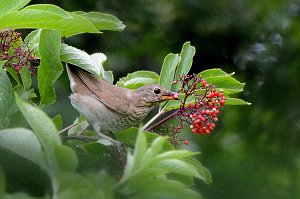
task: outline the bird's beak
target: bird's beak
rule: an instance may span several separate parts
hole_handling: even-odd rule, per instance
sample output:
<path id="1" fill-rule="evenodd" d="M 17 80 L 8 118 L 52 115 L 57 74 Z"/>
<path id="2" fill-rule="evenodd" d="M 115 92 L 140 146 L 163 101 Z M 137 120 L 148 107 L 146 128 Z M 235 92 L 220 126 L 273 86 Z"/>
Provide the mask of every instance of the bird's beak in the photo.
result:
<path id="1" fill-rule="evenodd" d="M 163 94 L 162 97 L 163 100 L 179 100 L 179 93 L 171 92 L 169 93 Z"/>

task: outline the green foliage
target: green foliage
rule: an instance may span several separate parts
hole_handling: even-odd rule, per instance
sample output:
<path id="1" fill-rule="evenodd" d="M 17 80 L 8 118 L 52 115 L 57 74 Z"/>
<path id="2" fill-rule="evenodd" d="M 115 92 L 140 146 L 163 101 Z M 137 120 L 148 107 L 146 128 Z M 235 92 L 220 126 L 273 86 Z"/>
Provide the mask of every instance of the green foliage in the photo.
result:
<path id="1" fill-rule="evenodd" d="M 20 5 L 13 5 L 7 2 L 11 0 L 2 0 L 0 6 L 3 10 L 9 12 L 3 13 L 1 11 L 0 20 L 1 24 L 0 29 L 9 28 L 35 28 L 33 29 L 40 28 L 56 30 L 61 32 L 62 36 L 70 36 L 86 32 L 91 33 L 100 33 L 100 30 L 114 30 L 121 31 L 125 26 L 118 19 L 112 16 L 94 12 L 92 13 L 81 13 L 79 14 L 68 12 L 56 6 L 49 4 L 40 4 L 28 6 L 20 10 L 19 9 L 26 5 L 29 1 L 19 1 Z"/>
<path id="2" fill-rule="evenodd" d="M 211 182 L 211 179 L 204 173 L 210 173 L 200 164 L 191 164 L 189 159 L 195 160 L 190 157 L 199 153 L 182 150 L 172 150 L 163 152 L 162 148 L 165 142 L 167 142 L 166 138 L 158 136 L 148 145 L 146 135 L 149 133 L 144 133 L 140 131 L 138 134 L 133 154 L 128 152 L 127 157 L 127 165 L 124 172 L 124 175 L 119 184 L 120 191 L 123 195 L 124 193 L 132 198 L 149 198 L 153 197 L 174 198 L 182 198 L 183 196 L 191 198 L 200 198 L 201 196 L 196 192 L 191 189 L 183 182 L 172 180 L 168 175 L 169 173 L 187 176 L 191 178 L 198 178 L 207 183 Z M 146 182 L 147 186 L 143 186 Z"/>
<path id="3" fill-rule="evenodd" d="M 41 100 L 40 101 L 41 105 L 49 105 L 55 102 L 56 97 L 55 92 L 53 86 L 54 83 L 58 78 L 61 74 L 63 70 L 62 65 L 60 60 L 61 38 L 60 32 L 51 30 L 42 30 L 40 36 L 39 47 L 39 51 L 41 56 L 41 60 L 38 72 L 38 86 Z"/>
<path id="4" fill-rule="evenodd" d="M 196 198 L 202 198 L 200 194 L 192 188 L 198 180 L 208 184 L 212 182 L 211 173 L 199 161 L 192 157 L 200 153 L 176 149 L 169 143 L 167 138 L 154 133 L 144 132 L 143 128 L 130 128 L 115 133 L 116 140 L 123 143 L 128 149 L 126 164 L 121 150 L 116 150 L 116 146 L 105 144 L 103 140 L 93 139 L 94 132 L 88 131 L 81 135 L 82 131 L 89 123 L 84 120 L 77 120 L 73 127 L 69 129 L 67 136 L 57 131 L 63 127 L 63 117 L 59 114 L 52 119 L 41 109 L 56 102 L 56 95 L 54 84 L 63 72 L 62 62 L 74 65 L 105 79 L 112 83 L 114 79 L 112 71 L 106 71 L 103 66 L 107 56 L 101 53 L 88 54 L 84 51 L 61 42 L 63 38 L 82 33 L 99 33 L 103 30 L 122 31 L 125 27 L 122 22 L 114 16 L 97 12 L 68 12 L 57 6 L 49 4 L 40 4 L 25 6 L 31 1 L 21 0 L 1 0 L 0 5 L 0 30 L 6 28 L 23 29 L 35 29 L 23 40 L 18 40 L 20 46 L 27 45 L 40 61 L 37 77 L 37 83 L 39 95 L 39 106 L 32 102 L 32 98 L 37 97 L 33 88 L 34 84 L 31 72 L 26 68 L 22 68 L 19 73 L 8 67 L 3 68 L 5 61 L 0 61 L 0 152 L 4 154 L 10 154 L 18 160 L 26 162 L 41 169 L 49 179 L 50 185 L 45 182 L 44 198 L 80 198 L 84 197 L 105 198 Z M 168 54 L 164 60 L 160 75 L 150 71 L 137 71 L 119 79 L 116 85 L 131 89 L 135 89 L 146 84 L 157 83 L 164 86 L 168 89 L 178 90 L 180 86 L 172 83 L 181 74 L 186 74 L 190 71 L 195 53 L 195 47 L 186 41 L 179 54 Z M 215 85 L 227 95 L 243 92 L 244 85 L 225 72 L 219 69 L 205 70 L 199 74 L 206 80 Z M 33 198 L 24 193 L 5 194 L 4 176 L 0 169 L 0 194 L 14 198 Z M 178 108 L 180 101 L 167 103 L 163 108 L 163 112 Z M 236 98 L 229 98 L 228 104 L 248 104 L 242 100 Z M 60 135 L 68 139 L 74 137 L 79 140 L 69 140 L 62 142 Z M 5 164 L 7 160 L 0 156 L 0 164 Z M 83 162 L 89 164 L 86 169 L 79 163 Z M 111 173 L 111 167 L 116 169 Z M 87 138 L 90 143 L 85 143 Z M 120 179 L 116 181 L 113 177 Z"/>
<path id="5" fill-rule="evenodd" d="M 131 89 L 136 89 L 144 85 L 149 84 L 157 84 L 158 82 L 159 76 L 157 73 L 149 71 L 136 71 L 138 72 L 131 73 L 127 75 L 127 76 L 120 79 L 118 81 L 116 84 L 117 86 L 124 87 Z"/>
<path id="6" fill-rule="evenodd" d="M 13 100 L 13 94 L 12 96 L 13 89 L 9 79 L 6 73 L 1 66 L 0 69 L 0 86 L 1 84 L 0 91 L 0 127 L 2 128 L 7 125 L 8 121 L 7 120 L 11 113 L 10 112 L 10 107 Z"/>

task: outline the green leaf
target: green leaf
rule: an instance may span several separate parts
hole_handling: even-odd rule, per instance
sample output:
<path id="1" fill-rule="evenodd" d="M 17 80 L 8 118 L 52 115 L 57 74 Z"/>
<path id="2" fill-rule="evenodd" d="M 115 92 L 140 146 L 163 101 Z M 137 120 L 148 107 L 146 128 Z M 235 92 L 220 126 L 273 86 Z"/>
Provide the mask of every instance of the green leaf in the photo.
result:
<path id="1" fill-rule="evenodd" d="M 250 103 L 238 98 L 234 98 L 228 97 L 226 99 L 226 106 L 229 105 L 251 105 L 251 103 Z"/>
<path id="2" fill-rule="evenodd" d="M 41 29 L 37 29 L 39 30 L 35 30 L 29 33 L 24 40 L 24 43 L 26 43 L 32 54 L 33 52 L 35 56 L 35 57 L 40 58 L 39 47 L 40 35 L 42 31 Z"/>
<path id="3" fill-rule="evenodd" d="M 140 167 L 143 163 L 142 161 L 145 154 L 146 153 L 147 145 L 146 137 L 143 132 L 142 132 L 140 128 L 138 134 L 136 141 L 135 148 L 133 155 L 134 159 L 133 168 L 133 172 L 136 169 L 140 168 Z"/>
<path id="4" fill-rule="evenodd" d="M 32 0 L 1 0 L 0 3 L 0 15 L 2 15 L 10 11 L 14 11 L 18 10 L 22 8 L 30 2 Z"/>
<path id="5" fill-rule="evenodd" d="M 131 196 L 129 197 L 132 199 L 151 199 L 155 198 L 172 199 L 180 199 L 184 198 L 195 199 L 201 199 L 202 197 L 200 194 L 188 187 L 181 183 L 177 181 L 162 179 L 141 179 L 136 181 L 135 182 L 135 183 L 130 186 L 128 190 Z"/>
<path id="6" fill-rule="evenodd" d="M 106 75 L 109 75 L 107 74 L 105 74 L 103 66 L 104 63 L 107 59 L 106 55 L 102 53 L 95 53 L 89 56 L 94 60 L 96 64 L 95 67 L 99 68 L 100 69 L 101 77 L 105 78 Z"/>
<path id="7" fill-rule="evenodd" d="M 110 83 L 113 84 L 114 80 L 113 72 L 110 70 L 108 71 L 104 71 L 104 77 L 103 78 Z"/>
<path id="8" fill-rule="evenodd" d="M 166 172 L 171 173 L 175 173 L 183 175 L 185 175 L 198 178 L 202 178 L 202 177 L 194 167 L 188 163 L 178 159 L 165 159 L 167 160 L 162 160 L 157 162 L 154 164 L 152 164 L 152 168 L 153 167 L 166 170 Z"/>
<path id="9" fill-rule="evenodd" d="M 4 170 L 3 172 L 1 165 L 0 167 L 0 198 L 5 198 L 6 192 L 5 177 Z"/>
<path id="10" fill-rule="evenodd" d="M 59 114 L 57 115 L 53 118 L 52 117 L 52 122 L 55 124 L 56 128 L 56 129 L 61 130 L 63 125 L 63 120 L 61 115 Z"/>
<path id="11" fill-rule="evenodd" d="M 33 4 L 35 5 L 30 5 L 24 8 L 23 10 L 29 9 L 30 10 L 41 10 L 50 12 L 58 15 L 64 18 L 71 19 L 72 19 L 71 13 L 70 15 L 68 12 L 57 6 L 52 4 Z"/>
<path id="12" fill-rule="evenodd" d="M 166 138 L 162 137 L 157 137 L 151 144 L 149 148 L 147 150 L 145 155 L 143 159 L 143 163 L 145 164 L 152 158 L 158 154 L 162 149 L 163 145 L 166 141 Z"/>
<path id="13" fill-rule="evenodd" d="M 55 146 L 57 145 L 61 145 L 61 141 L 56 128 L 52 121 L 44 112 L 33 106 L 23 101 L 16 95 L 15 94 L 16 102 L 19 108 L 27 122 L 31 127 L 34 131 L 45 152 L 48 166 L 50 174 L 51 173 L 57 173 L 58 166 L 55 155 Z"/>
<path id="14" fill-rule="evenodd" d="M 125 25 L 119 19 L 114 16 L 107 14 L 96 12 L 87 12 L 89 13 L 81 12 L 73 12 L 87 19 L 92 23 L 93 23 L 98 30 L 107 30 L 118 31 L 122 31 L 125 27 Z"/>
<path id="15" fill-rule="evenodd" d="M 54 147 L 53 146 L 57 144 L 61 144 L 61 141 L 56 128 L 53 122 L 52 121 L 44 112 L 37 108 L 23 101 L 17 95 L 15 96 L 17 105 L 24 116 L 26 120 L 36 134 L 45 150 L 51 150 L 49 149 Z"/>
<path id="16" fill-rule="evenodd" d="M 201 72 L 198 74 L 200 75 L 205 79 L 209 77 L 222 76 L 226 76 L 230 75 L 228 74 L 222 70 L 218 68 L 214 68 L 212 69 L 208 69 Z"/>
<path id="17" fill-rule="evenodd" d="M 31 78 L 31 74 L 30 70 L 26 67 L 22 67 L 21 71 L 20 69 L 20 74 L 22 81 L 24 89 L 25 90 L 29 90 L 31 86 L 32 82 Z"/>
<path id="18" fill-rule="evenodd" d="M 6 67 L 6 71 L 12 76 L 18 85 L 21 85 L 21 83 L 18 76 L 17 72 L 12 68 L 10 67 Z"/>
<path id="19" fill-rule="evenodd" d="M 41 56 L 41 60 L 38 72 L 38 86 L 41 99 L 40 104 L 45 105 L 49 105 L 55 102 L 56 98 L 55 91 L 53 85 L 58 78 L 61 74 L 63 70 L 62 65 L 59 58 L 60 54 L 61 42 L 61 36 L 58 31 L 48 30 L 42 30 L 40 37 L 39 51 Z"/>
<path id="20" fill-rule="evenodd" d="M 165 107 L 164 105 L 164 111 L 168 111 L 180 108 L 181 102 L 180 100 L 171 100 L 173 101 L 169 101 L 166 105 Z M 195 101 L 195 97 L 193 96 L 191 96 L 187 98 L 186 103 L 186 104 L 190 103 L 194 103 Z M 180 99 L 184 98 L 183 97 L 183 94 L 181 94 L 179 98 Z"/>
<path id="21" fill-rule="evenodd" d="M 68 135 L 70 136 L 74 136 L 79 135 L 86 126 L 90 124 L 85 120 L 83 121 L 82 121 L 73 127 L 69 129 L 71 130 L 68 131 Z M 76 120 L 75 122 L 77 122 Z"/>
<path id="22" fill-rule="evenodd" d="M 88 143 L 83 145 L 83 149 L 90 155 L 96 158 L 98 158 L 102 156 L 106 153 L 107 153 L 108 149 L 109 148 L 104 145 L 97 142 L 90 142 L 92 143 Z"/>
<path id="23" fill-rule="evenodd" d="M 197 160 L 195 158 L 189 157 L 184 159 L 186 160 L 185 161 L 189 163 L 197 170 L 201 177 L 200 177 L 204 182 L 208 184 L 212 183 L 212 176 L 210 171 L 205 167 Z"/>
<path id="24" fill-rule="evenodd" d="M 8 28 L 9 27 L 15 29 L 23 29 L 21 28 L 29 29 L 31 28 L 36 29 L 40 28 L 45 29 L 57 30 L 61 32 L 62 36 L 69 36 L 86 32 L 91 33 L 100 33 L 94 25 L 90 21 L 83 17 L 75 14 L 67 12 L 57 6 L 49 4 L 45 4 L 39 5 L 30 6 L 24 9 L 17 11 L 8 12 L 0 16 L 0 29 Z"/>
<path id="25" fill-rule="evenodd" d="M 118 131 L 114 133 L 115 136 L 117 140 L 127 145 L 132 147 L 135 145 L 135 141 L 137 137 L 138 133 L 138 128 L 134 127 L 132 127 L 127 129 Z M 145 136 L 147 137 L 147 144 L 149 144 L 153 142 L 157 137 L 161 137 L 161 136 L 155 133 L 147 132 L 145 132 Z M 164 150 L 172 150 L 175 148 L 168 142 L 164 142 L 163 149 Z"/>
<path id="26" fill-rule="evenodd" d="M 33 132 L 27 129 L 21 128 L 16 128 L 12 129 L 8 129 L 0 130 L 0 147 L 22 156 L 22 157 L 31 161 L 38 165 L 43 169 L 46 170 L 45 159 L 43 150 L 37 138 Z"/>
<path id="27" fill-rule="evenodd" d="M 69 171 L 71 172 L 76 170 L 78 164 L 78 160 L 76 155 L 74 151 L 69 147 L 61 145 L 56 145 L 54 149 L 55 149 L 55 155 L 58 166 L 60 171 Z"/>
<path id="28" fill-rule="evenodd" d="M 161 71 L 159 81 L 159 85 L 161 85 L 170 90 L 172 90 L 171 89 L 173 82 L 174 76 L 176 69 L 177 66 L 180 60 L 180 56 L 178 54 L 174 54 L 170 53 L 165 57 L 163 65 Z"/>
<path id="29" fill-rule="evenodd" d="M 67 44 L 62 44 L 61 46 L 60 59 L 65 62 L 68 63 L 75 65 L 81 68 L 98 76 L 102 73 L 101 68 L 99 68 L 97 62 L 88 54 L 84 51 L 78 49 L 74 47 L 66 45 Z"/>
<path id="30" fill-rule="evenodd" d="M 185 42 L 183 45 L 182 50 L 180 54 L 180 60 L 179 65 L 177 68 L 175 76 L 175 79 L 178 79 L 178 76 L 183 74 L 187 75 L 189 72 L 192 66 L 193 58 L 196 52 L 195 47 L 190 45 L 190 42 Z M 175 91 L 179 90 L 181 85 L 180 84 L 176 84 L 175 83 L 174 88 Z"/>
<path id="31" fill-rule="evenodd" d="M 231 94 L 238 93 L 243 91 L 243 86 L 244 88 L 245 83 L 241 83 L 237 80 L 234 78 L 230 76 L 212 76 L 214 77 L 210 77 L 204 78 L 206 81 L 216 86 L 217 88 L 222 89 L 226 92 L 228 92 Z"/>
<path id="32" fill-rule="evenodd" d="M 8 119 L 11 105 L 13 101 L 13 94 L 12 96 L 13 89 L 8 76 L 7 75 L 5 70 L 1 67 L 0 68 L 0 128 L 4 128 L 8 123 Z"/>
<path id="33" fill-rule="evenodd" d="M 127 76 L 120 79 L 119 80 L 116 84 L 117 86 L 132 89 L 136 89 L 147 84 L 157 84 L 159 79 L 159 75 L 157 73 L 150 71 L 136 71 L 138 72 L 131 73 L 127 75 Z"/>
<path id="34" fill-rule="evenodd" d="M 167 151 L 158 155 L 154 158 L 153 157 L 153 162 L 157 162 L 162 160 L 171 159 L 180 159 L 189 157 L 195 155 L 202 154 L 199 152 L 193 152 L 185 150 L 170 150 L 172 151 Z"/>

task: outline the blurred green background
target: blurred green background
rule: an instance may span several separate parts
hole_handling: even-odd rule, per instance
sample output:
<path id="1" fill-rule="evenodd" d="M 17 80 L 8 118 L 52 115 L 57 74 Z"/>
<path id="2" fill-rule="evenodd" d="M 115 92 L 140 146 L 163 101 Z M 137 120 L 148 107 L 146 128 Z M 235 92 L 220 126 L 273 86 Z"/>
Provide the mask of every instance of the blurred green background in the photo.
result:
<path id="1" fill-rule="evenodd" d="M 106 68 L 113 70 L 116 80 L 130 72 L 144 69 L 159 72 L 164 58 L 170 52 L 179 53 L 182 45 L 186 40 L 196 47 L 196 54 L 193 64 L 192 71 L 196 73 L 209 68 L 219 67 L 229 73 L 235 71 L 237 79 L 246 83 L 245 92 L 239 97 L 253 104 L 250 106 L 229 106 L 224 109 L 217 129 L 212 135 L 203 137 L 190 135 L 193 142 L 189 147 L 200 149 L 203 153 L 200 161 L 212 171 L 214 183 L 209 186 L 199 182 L 197 187 L 204 196 L 209 199 L 253 198 L 259 199 L 300 198 L 300 108 L 299 104 L 300 94 L 300 1 L 279 0 L 269 1 L 243 0 L 159 0 L 101 0 L 33 0 L 32 3 L 52 3 L 61 7 L 68 11 L 73 11 L 77 10 L 90 11 L 94 10 L 112 14 L 116 16 L 126 24 L 126 29 L 121 32 L 106 32 L 100 35 L 92 34 L 85 34 L 69 38 L 65 42 L 91 53 L 103 51 L 107 56 Z M 56 104 L 48 108 L 49 114 L 53 116 L 60 113 L 68 126 L 78 114 L 71 106 L 67 97 L 70 92 L 67 78 L 64 73 L 56 85 L 58 93 L 58 100 Z"/>

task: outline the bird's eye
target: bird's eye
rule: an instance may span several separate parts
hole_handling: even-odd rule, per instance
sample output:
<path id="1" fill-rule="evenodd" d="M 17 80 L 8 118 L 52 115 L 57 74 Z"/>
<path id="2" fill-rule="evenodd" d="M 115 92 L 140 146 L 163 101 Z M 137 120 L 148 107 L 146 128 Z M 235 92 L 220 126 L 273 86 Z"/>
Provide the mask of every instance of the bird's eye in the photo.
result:
<path id="1" fill-rule="evenodd" d="M 162 91 L 158 88 L 155 88 L 154 91 L 155 94 L 158 94 Z"/>

